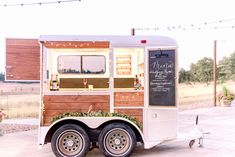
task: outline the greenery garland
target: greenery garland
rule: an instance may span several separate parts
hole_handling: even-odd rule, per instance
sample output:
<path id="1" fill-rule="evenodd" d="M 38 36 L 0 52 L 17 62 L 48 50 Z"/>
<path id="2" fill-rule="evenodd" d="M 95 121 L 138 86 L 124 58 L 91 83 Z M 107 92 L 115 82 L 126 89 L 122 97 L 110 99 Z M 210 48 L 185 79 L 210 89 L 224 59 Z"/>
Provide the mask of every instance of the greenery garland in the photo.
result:
<path id="1" fill-rule="evenodd" d="M 129 116 L 125 114 L 119 113 L 114 113 L 98 111 L 99 112 L 90 111 L 92 112 L 67 112 L 54 116 L 51 121 L 52 123 L 62 118 L 69 117 L 121 117 L 127 119 L 131 121 L 135 124 L 140 128 L 142 128 L 142 124 L 138 121 L 138 119 L 132 116 Z"/>

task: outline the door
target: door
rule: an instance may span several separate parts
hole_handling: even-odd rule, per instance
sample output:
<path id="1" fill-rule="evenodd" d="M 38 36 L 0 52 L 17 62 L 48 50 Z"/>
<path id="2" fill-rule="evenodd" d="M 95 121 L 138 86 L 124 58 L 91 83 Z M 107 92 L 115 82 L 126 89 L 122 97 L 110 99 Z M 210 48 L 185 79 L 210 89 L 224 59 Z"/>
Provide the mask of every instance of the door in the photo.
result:
<path id="1" fill-rule="evenodd" d="M 39 82 L 40 78 L 40 47 L 39 43 L 37 39 L 19 39 L 9 38 L 7 39 L 6 40 L 6 81 L 14 81 L 35 82 Z"/>
<path id="2" fill-rule="evenodd" d="M 145 83 L 145 99 L 144 124 L 144 133 L 147 140 L 151 142 L 168 140 L 176 138 L 177 132 L 177 111 L 178 113 L 177 106 L 177 81 L 176 77 L 177 73 L 177 54 L 176 48 L 147 48 L 145 52 L 145 77 L 147 81 Z"/>

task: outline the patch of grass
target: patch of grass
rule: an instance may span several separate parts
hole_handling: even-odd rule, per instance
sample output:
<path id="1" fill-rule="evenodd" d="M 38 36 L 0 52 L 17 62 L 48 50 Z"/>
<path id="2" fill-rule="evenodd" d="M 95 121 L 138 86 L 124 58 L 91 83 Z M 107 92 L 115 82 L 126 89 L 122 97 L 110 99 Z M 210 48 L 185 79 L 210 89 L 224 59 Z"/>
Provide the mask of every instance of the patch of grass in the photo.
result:
<path id="1" fill-rule="evenodd" d="M 198 105 L 199 107 L 208 104 L 208 108 L 209 106 L 213 106 L 213 83 L 211 83 L 208 85 L 200 83 L 194 83 L 190 84 L 180 84 L 178 89 L 179 103 L 180 107 L 182 106 L 191 105 L 195 106 Z M 217 93 L 222 92 L 222 88 L 224 85 L 228 87 L 233 92 L 235 92 L 235 82 L 233 81 L 228 81 L 222 84 L 217 84 L 216 88 L 217 92 Z"/>
<path id="2" fill-rule="evenodd" d="M 39 90 L 39 84 L 22 84 L 0 83 L 0 109 L 3 109 L 3 112 L 7 114 L 7 118 L 16 118 L 33 117 L 38 118 L 39 110 L 40 99 Z M 180 84 L 178 89 L 179 103 L 179 108 L 190 109 L 206 106 L 205 107 L 213 106 L 213 85 L 211 82 L 209 85 L 197 83 L 191 84 Z M 217 93 L 221 92 L 224 85 L 229 88 L 231 92 L 235 93 L 235 81 L 228 81 L 225 83 L 217 85 Z"/>
<path id="3" fill-rule="evenodd" d="M 33 95 L 25 94 L 23 95 L 5 95 L 0 96 L 0 107 L 6 115 L 7 117 L 5 118 L 20 118 L 29 117 L 33 117 L 37 118 L 39 113 L 40 96 L 38 95 Z"/>

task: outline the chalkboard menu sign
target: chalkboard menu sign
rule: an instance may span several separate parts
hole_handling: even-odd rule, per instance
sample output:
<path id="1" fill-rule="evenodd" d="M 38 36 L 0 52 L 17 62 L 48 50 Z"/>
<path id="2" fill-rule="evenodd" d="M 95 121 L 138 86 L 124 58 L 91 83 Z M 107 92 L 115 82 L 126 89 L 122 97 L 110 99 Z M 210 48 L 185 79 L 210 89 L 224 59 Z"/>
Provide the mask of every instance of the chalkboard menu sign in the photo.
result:
<path id="1" fill-rule="evenodd" d="M 149 64 L 148 62 L 149 68 L 149 105 L 160 106 L 174 106 L 176 105 L 175 100 L 175 50 L 149 50 Z"/>

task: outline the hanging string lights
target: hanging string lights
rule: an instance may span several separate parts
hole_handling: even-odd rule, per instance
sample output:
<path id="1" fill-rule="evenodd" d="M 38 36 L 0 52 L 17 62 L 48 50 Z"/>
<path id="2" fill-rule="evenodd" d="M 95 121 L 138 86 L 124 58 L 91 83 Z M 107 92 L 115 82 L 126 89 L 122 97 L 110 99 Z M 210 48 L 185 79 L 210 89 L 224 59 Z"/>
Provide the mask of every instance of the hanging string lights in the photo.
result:
<path id="1" fill-rule="evenodd" d="M 55 4 L 66 3 L 71 2 L 75 2 L 79 1 L 79 2 L 82 0 L 60 0 L 56 1 L 44 1 L 43 3 L 43 1 L 28 3 L 27 2 L 23 3 L 24 2 L 20 3 L 8 3 L 0 4 L 0 7 L 8 7 L 25 6 L 40 5 Z"/>
<path id="2" fill-rule="evenodd" d="M 166 30 L 170 31 L 177 30 L 194 30 L 211 29 L 234 29 L 235 27 L 235 18 L 231 18 L 231 19 L 218 20 L 218 21 L 207 22 L 196 24 L 185 25 L 171 26 L 160 27 L 148 28 L 134 28 L 135 30 L 144 31 L 151 31 Z"/>

